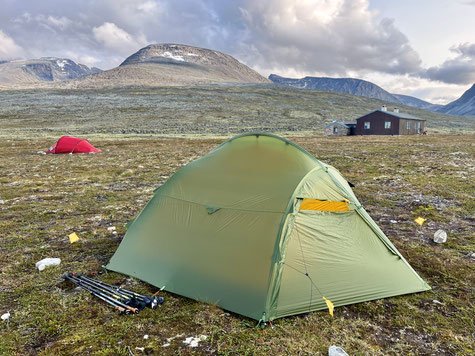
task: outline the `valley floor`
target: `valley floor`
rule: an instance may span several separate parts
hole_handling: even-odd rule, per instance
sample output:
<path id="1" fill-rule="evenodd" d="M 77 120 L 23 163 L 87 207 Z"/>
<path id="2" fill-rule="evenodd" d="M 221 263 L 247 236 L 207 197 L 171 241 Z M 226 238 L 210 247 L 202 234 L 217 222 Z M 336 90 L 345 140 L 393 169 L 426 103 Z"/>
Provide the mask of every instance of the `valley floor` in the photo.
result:
<path id="1" fill-rule="evenodd" d="M 0 354 L 73 354 L 130 355 L 151 354 L 288 355 L 327 354 L 328 346 L 339 345 L 351 355 L 375 354 L 388 355 L 471 355 L 475 354 L 474 295 L 475 278 L 474 203 L 474 184 L 475 152 L 473 135 L 435 135 L 412 137 L 356 137 L 286 136 L 323 161 L 334 166 L 355 186 L 354 191 L 369 213 L 422 278 L 432 287 L 431 291 L 335 308 L 334 318 L 324 311 L 276 320 L 273 329 L 248 328 L 242 323 L 252 321 L 218 308 L 165 292 L 165 304 L 158 310 L 147 309 L 134 316 L 120 316 L 101 302 L 61 281 L 62 274 L 73 271 L 86 272 L 99 271 L 113 254 L 126 230 L 125 224 L 135 216 L 152 196 L 153 190 L 163 183 L 180 167 L 210 151 L 224 139 L 136 137 L 100 133 L 87 138 L 104 153 L 92 155 L 41 155 L 36 153 L 51 146 L 57 137 L 39 137 L 24 130 L 21 138 L 9 136 L 4 126 L 0 148 L 0 314 L 11 312 L 10 323 L 0 322 Z M 102 280 L 151 295 L 156 289 L 152 286 L 127 276 L 109 272 L 101 276 Z M 45 257 L 61 257 L 62 264 L 38 272 L 34 263 Z M 431 241 L 437 229 L 448 231 L 448 241 L 440 246 Z M 195 349 L 183 343 L 186 337 L 207 335 Z M 78 233 L 80 241 L 70 245 L 67 234 Z M 418 215 L 428 219 L 422 227 L 413 221 Z M 117 235 L 107 229 L 115 225 Z"/>

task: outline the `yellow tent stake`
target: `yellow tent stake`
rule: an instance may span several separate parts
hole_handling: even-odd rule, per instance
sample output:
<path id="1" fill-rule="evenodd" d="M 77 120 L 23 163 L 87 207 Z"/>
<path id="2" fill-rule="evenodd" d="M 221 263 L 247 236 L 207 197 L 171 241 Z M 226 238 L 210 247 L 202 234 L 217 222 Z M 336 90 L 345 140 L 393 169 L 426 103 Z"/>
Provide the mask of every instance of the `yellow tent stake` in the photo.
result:
<path id="1" fill-rule="evenodd" d="M 333 317 L 334 315 L 333 310 L 334 312 L 334 306 L 332 302 L 323 296 L 324 297 L 322 297 L 325 301 L 328 307 L 330 315 Z"/>
<path id="2" fill-rule="evenodd" d="M 414 221 L 420 225 L 422 226 L 423 224 L 427 219 L 420 217 L 419 217 L 414 220 Z"/>
<path id="3" fill-rule="evenodd" d="M 78 241 L 79 239 L 79 238 L 75 232 L 71 233 L 73 234 L 68 235 L 69 239 L 71 244 Z"/>

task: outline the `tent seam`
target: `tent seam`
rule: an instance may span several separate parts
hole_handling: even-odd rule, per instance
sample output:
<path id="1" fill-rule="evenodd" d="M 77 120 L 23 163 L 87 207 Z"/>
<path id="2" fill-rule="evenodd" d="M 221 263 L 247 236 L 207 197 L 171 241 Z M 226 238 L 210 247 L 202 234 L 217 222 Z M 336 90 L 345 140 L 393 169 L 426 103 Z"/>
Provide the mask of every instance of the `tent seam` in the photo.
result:
<path id="1" fill-rule="evenodd" d="M 270 308 L 274 305 L 269 305 L 271 301 L 272 295 L 268 295 L 271 290 L 275 290 L 280 283 L 281 278 L 278 278 L 278 275 L 282 268 L 284 262 L 284 258 L 286 247 L 289 241 L 282 241 L 283 238 L 284 226 L 286 223 L 287 217 L 290 213 L 291 206 L 293 207 L 297 192 L 307 177 L 312 173 L 317 170 L 323 168 L 320 166 L 316 166 L 308 171 L 302 178 L 298 183 L 295 188 L 289 199 L 287 206 L 282 218 L 279 228 L 274 249 L 267 291 L 267 296 L 266 300 L 265 311 L 271 321 L 273 316 L 270 312 Z M 281 242 L 286 243 L 280 247 Z M 277 257 L 280 259 L 277 262 Z M 276 254 L 279 253 L 279 256 Z"/>
<path id="2" fill-rule="evenodd" d="M 162 194 L 156 194 L 156 196 L 160 196 L 168 198 L 185 202 L 203 206 L 215 206 L 221 208 L 219 209 L 224 209 L 242 211 L 254 212 L 263 213 L 268 213 L 283 214 L 286 212 L 284 211 L 277 211 L 259 210 L 247 209 L 239 208 L 225 207 L 213 204 L 209 203 L 211 204 L 206 203 L 206 204 L 193 201 L 174 197 L 168 195 Z"/>

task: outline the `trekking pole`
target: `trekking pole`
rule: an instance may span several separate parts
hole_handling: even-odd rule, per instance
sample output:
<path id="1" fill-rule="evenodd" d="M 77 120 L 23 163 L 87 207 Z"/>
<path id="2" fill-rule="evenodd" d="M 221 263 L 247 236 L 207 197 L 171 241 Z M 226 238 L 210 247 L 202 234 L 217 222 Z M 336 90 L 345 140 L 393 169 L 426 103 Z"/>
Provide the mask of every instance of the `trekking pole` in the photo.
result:
<path id="1" fill-rule="evenodd" d="M 79 274 L 78 278 L 89 281 L 92 283 L 114 290 L 116 292 L 120 292 L 127 295 L 131 298 L 135 298 L 140 300 L 144 302 L 145 304 L 155 310 L 159 304 L 160 305 L 164 303 L 164 297 L 155 297 L 159 292 L 165 288 L 163 287 L 152 296 L 145 296 L 128 290 L 123 288 L 106 283 L 99 280 L 93 279 Z"/>
<path id="2" fill-rule="evenodd" d="M 134 297 L 142 299 L 145 299 L 145 296 L 142 295 L 134 292 L 129 291 L 120 287 L 116 286 L 94 279 L 81 275 L 77 275 L 76 278 L 87 281 L 96 285 L 110 289 L 116 292 L 119 292 L 126 295 L 130 297 Z"/>
<path id="3" fill-rule="evenodd" d="M 129 314 L 130 312 L 129 310 L 115 304 L 109 301 L 105 298 L 104 298 L 98 294 L 94 292 L 90 292 L 92 295 L 104 301 L 115 308 L 116 309 L 121 313 L 119 314 Z"/>
<path id="4" fill-rule="evenodd" d="M 109 304 L 113 304 L 121 307 L 126 309 L 129 312 L 131 312 L 136 314 L 140 311 L 136 308 L 134 308 L 120 301 L 115 299 L 111 296 L 104 293 L 89 286 L 79 282 L 72 279 L 70 279 L 71 281 L 80 287 L 92 293 L 92 294 L 96 296 L 98 295 L 102 297 L 100 300 L 104 298 L 108 300 Z"/>
<path id="5" fill-rule="evenodd" d="M 119 306 L 131 312 L 136 314 L 140 311 L 136 308 L 134 308 L 123 303 L 117 300 L 112 297 L 92 288 L 86 284 L 82 283 L 73 277 L 68 275 L 64 277 L 80 287 L 90 292 L 94 295 L 99 297 L 106 302 L 115 306 Z"/>
<path id="6" fill-rule="evenodd" d="M 143 297 L 141 298 L 135 295 L 130 295 L 124 292 L 118 288 L 114 288 L 98 283 L 91 279 L 87 279 L 80 277 L 74 277 L 81 281 L 95 287 L 106 291 L 110 294 L 114 295 L 114 296 L 123 298 L 127 304 L 131 303 L 130 305 L 135 307 L 136 306 L 141 309 L 145 308 L 146 304 Z"/>
<path id="7" fill-rule="evenodd" d="M 112 288 L 117 291 L 120 291 L 127 294 L 141 299 L 147 303 L 151 303 L 153 306 L 154 302 L 156 306 L 158 304 L 163 304 L 164 301 L 162 296 L 157 298 L 156 295 L 166 287 L 164 286 L 151 296 L 145 296 L 129 290 L 116 286 L 103 282 L 99 280 L 93 279 L 86 276 L 81 275 L 78 277 L 84 279 Z M 151 308 L 154 309 L 154 307 Z"/>
<path id="8" fill-rule="evenodd" d="M 129 298 L 118 295 L 109 291 L 97 288 L 97 286 L 88 283 L 84 281 L 82 281 L 77 278 L 73 276 L 69 276 L 69 278 L 74 280 L 79 283 L 80 286 L 86 286 L 89 290 L 93 290 L 102 294 L 103 295 L 105 295 L 110 298 L 113 298 L 124 304 L 129 308 L 134 308 L 134 310 L 136 305 L 132 305 L 131 306 L 131 301 Z M 134 312 L 136 311 L 132 310 L 130 310 Z M 138 303 L 134 303 L 132 304 L 136 304 Z M 144 306 L 143 305 L 142 310 Z"/>
<path id="9" fill-rule="evenodd" d="M 117 286 L 115 286 L 99 280 L 90 278 L 86 276 L 80 275 L 78 277 L 92 282 L 98 284 L 111 288 L 116 289 L 114 290 L 120 291 L 127 294 L 131 296 L 134 296 L 145 300 L 146 296 L 140 294 Z"/>
<path id="10" fill-rule="evenodd" d="M 114 301 L 109 299 L 109 298 L 104 297 L 95 291 L 85 288 L 77 283 L 71 280 L 70 281 L 79 287 L 89 292 L 94 296 L 102 300 L 108 304 L 112 306 L 120 312 L 120 314 L 129 314 L 130 310 L 124 308 Z"/>
<path id="11" fill-rule="evenodd" d="M 76 279 L 81 283 L 87 284 L 90 288 L 98 290 L 104 293 L 109 295 L 114 298 L 119 300 L 129 306 L 134 308 L 138 308 L 140 311 L 146 307 L 146 303 L 135 298 L 121 293 L 121 292 L 108 288 L 104 286 L 93 284 L 88 281 L 77 277 L 73 275 L 69 277 Z"/>
<path id="12" fill-rule="evenodd" d="M 66 278 L 81 288 L 93 293 L 97 294 L 110 301 L 114 302 L 114 304 L 120 305 L 120 306 L 125 308 L 130 311 L 131 311 L 126 304 L 121 301 L 122 300 L 117 300 L 110 295 L 101 290 L 95 288 L 81 282 L 73 277 L 69 276 L 66 277 Z"/>
<path id="13" fill-rule="evenodd" d="M 110 294 L 114 295 L 116 298 L 120 298 L 125 300 L 129 300 L 130 296 L 115 289 L 106 287 L 99 284 L 94 283 L 91 281 L 81 278 L 80 276 L 70 275 L 70 277 L 75 279 L 82 283 L 84 283 L 91 286 L 91 287 L 105 291 L 106 291 Z"/>

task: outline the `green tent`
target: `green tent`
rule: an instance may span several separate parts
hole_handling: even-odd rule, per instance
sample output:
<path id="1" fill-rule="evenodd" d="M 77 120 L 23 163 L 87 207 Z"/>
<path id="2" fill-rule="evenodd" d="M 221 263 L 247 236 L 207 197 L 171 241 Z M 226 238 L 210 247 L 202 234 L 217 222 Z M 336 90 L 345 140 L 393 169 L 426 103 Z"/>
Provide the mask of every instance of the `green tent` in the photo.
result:
<path id="1" fill-rule="evenodd" d="M 258 320 L 271 320 L 282 317 L 327 308 L 323 296 L 338 306 L 431 289 L 412 268 L 362 207 L 347 182 L 335 168 L 319 161 L 303 149 L 285 139 L 269 134 L 244 134 L 228 140 L 203 157 L 178 170 L 156 193 L 139 215 L 129 224 L 127 233 L 106 268 L 136 277 L 158 287 L 164 286 L 167 291 L 216 305 L 233 312 Z"/>

